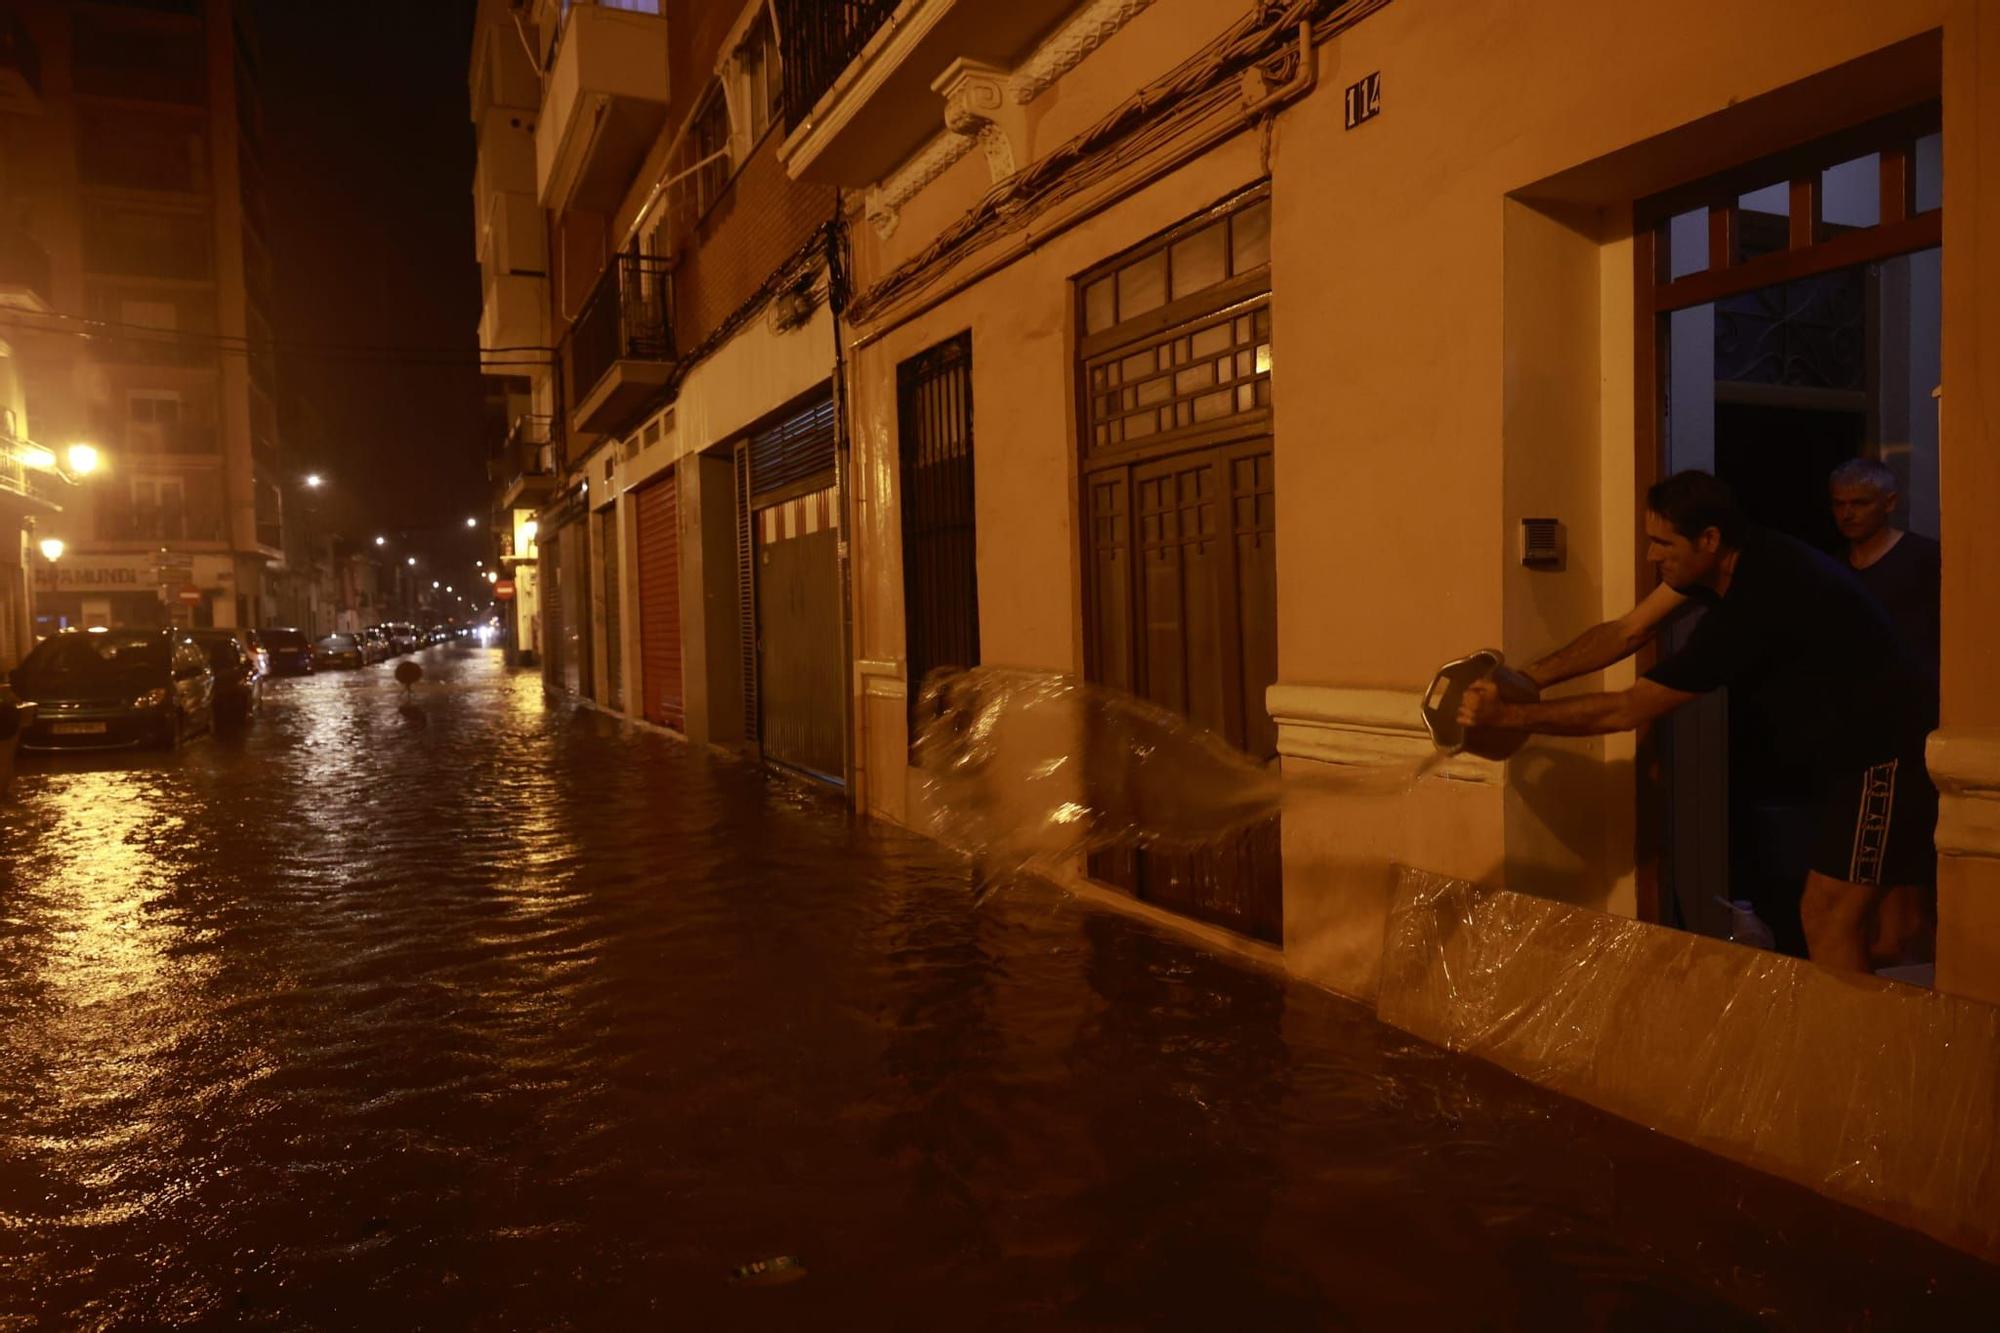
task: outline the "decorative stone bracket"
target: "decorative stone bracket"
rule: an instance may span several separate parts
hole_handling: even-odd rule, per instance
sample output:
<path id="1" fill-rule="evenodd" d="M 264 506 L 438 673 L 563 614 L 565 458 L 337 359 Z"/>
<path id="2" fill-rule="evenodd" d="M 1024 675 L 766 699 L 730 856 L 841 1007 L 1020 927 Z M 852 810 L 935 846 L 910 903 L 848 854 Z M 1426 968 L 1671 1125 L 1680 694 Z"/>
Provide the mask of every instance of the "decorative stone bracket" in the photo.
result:
<path id="1" fill-rule="evenodd" d="M 948 131 L 975 140 L 986 156 L 990 179 L 996 184 L 1012 175 L 1027 159 L 1026 113 L 1013 96 L 1012 79 L 1005 69 L 967 58 L 958 58 L 930 86 L 945 99 L 944 120 Z"/>
<path id="2" fill-rule="evenodd" d="M 977 145 L 984 152 L 991 181 L 997 184 L 1029 163 L 1025 108 L 1154 1 L 1150 0 L 1090 0 L 1016 69 L 1010 72 L 980 61 L 960 57 L 930 86 L 945 99 L 945 130 L 894 173 L 866 193 L 865 216 L 885 240 L 897 229 L 900 208 Z"/>

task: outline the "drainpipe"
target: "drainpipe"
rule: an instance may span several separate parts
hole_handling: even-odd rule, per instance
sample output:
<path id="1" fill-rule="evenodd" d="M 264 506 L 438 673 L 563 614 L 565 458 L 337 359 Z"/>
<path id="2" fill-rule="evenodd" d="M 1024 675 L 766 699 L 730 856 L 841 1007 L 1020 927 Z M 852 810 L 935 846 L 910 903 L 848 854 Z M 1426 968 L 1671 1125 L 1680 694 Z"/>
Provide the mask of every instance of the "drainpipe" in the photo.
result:
<path id="1" fill-rule="evenodd" d="M 1278 88 L 1267 91 L 1268 84 L 1260 68 L 1254 65 L 1243 71 L 1242 82 L 1246 97 L 1262 95 L 1245 107 L 1245 117 L 1253 121 L 1282 105 L 1309 92 L 1316 84 L 1316 67 L 1311 21 L 1301 21 L 1298 26 L 1298 66 L 1292 78 Z"/>
<path id="2" fill-rule="evenodd" d="M 836 493 L 841 525 L 836 548 L 841 605 L 841 638 L 844 722 L 843 737 L 843 779 L 849 809 L 856 809 L 856 776 L 858 770 L 854 689 L 854 603 L 852 587 L 852 544 L 854 536 L 854 517 L 849 501 L 852 468 L 845 358 L 841 334 L 841 317 L 848 296 L 843 250 L 842 196 L 836 191 L 833 216 L 826 228 L 826 262 L 828 273 L 828 299 L 834 354 L 831 382 L 834 409 Z"/>

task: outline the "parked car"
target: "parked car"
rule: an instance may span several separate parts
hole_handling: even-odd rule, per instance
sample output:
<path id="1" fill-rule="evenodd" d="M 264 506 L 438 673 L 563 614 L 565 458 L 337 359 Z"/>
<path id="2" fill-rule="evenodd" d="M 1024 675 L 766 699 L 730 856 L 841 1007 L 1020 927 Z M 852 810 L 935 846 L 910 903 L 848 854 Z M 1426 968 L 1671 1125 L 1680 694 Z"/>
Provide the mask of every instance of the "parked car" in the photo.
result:
<path id="1" fill-rule="evenodd" d="M 264 674 L 259 666 L 256 653 L 245 642 L 245 631 L 230 629 L 199 629 L 188 630 L 188 636 L 208 654 L 209 664 L 215 678 L 214 710 L 217 721 L 246 723 L 254 714 L 260 701 Z"/>
<path id="2" fill-rule="evenodd" d="M 259 638 L 267 653 L 270 674 L 309 674 L 313 669 L 312 643 L 303 632 L 294 628 L 270 627 L 259 631 Z"/>
<path id="3" fill-rule="evenodd" d="M 415 625 L 404 622 L 388 622 L 381 627 L 390 640 L 394 653 L 399 655 L 413 650 L 420 645 Z"/>
<path id="4" fill-rule="evenodd" d="M 379 627 L 370 627 L 357 632 L 355 636 L 359 641 L 366 663 L 373 664 L 384 661 L 393 655 L 389 640 Z"/>
<path id="5" fill-rule="evenodd" d="M 351 634 L 329 634 L 314 642 L 312 646 L 314 668 L 349 668 L 358 669 L 367 663 L 358 640 Z"/>
<path id="6" fill-rule="evenodd" d="M 35 719 L 21 740 L 25 749 L 100 748 L 154 744 L 172 749 L 187 737 L 213 727 L 214 678 L 205 651 L 179 629 L 117 628 L 65 632 L 43 640 L 9 676 L 15 694 L 38 705 Z"/>

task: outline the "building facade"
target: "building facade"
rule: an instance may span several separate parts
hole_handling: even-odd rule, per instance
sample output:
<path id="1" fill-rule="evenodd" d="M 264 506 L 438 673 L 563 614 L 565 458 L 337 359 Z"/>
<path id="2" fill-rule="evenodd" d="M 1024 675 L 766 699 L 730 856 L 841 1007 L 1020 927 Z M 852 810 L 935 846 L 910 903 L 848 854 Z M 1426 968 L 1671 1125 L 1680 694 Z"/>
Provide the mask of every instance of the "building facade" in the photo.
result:
<path id="1" fill-rule="evenodd" d="M 512 586 L 516 649 L 536 656 L 551 688 L 699 742 L 746 748 L 810 781 L 845 787 L 849 765 L 838 429 L 832 307 L 838 262 L 835 190 L 789 179 L 776 157 L 783 130 L 783 86 L 776 31 L 768 4 L 700 5 L 670 22 L 653 3 L 508 5 L 495 0 L 481 8 L 471 86 L 480 139 L 478 203 L 487 300 L 481 340 L 489 362 L 520 357 L 527 404 L 495 446 L 495 529 Z"/>
<path id="2" fill-rule="evenodd" d="M 1760 523 L 1824 541 L 1826 472 L 1855 455 L 1887 462 L 1903 491 L 1902 523 L 1944 544 L 1942 718 L 1927 757 L 1940 793 L 1936 988 L 1950 998 L 2000 1001 L 2000 724 L 1988 565 L 2000 346 L 1975 313 L 2000 298 L 2000 269 L 1981 240 L 2000 215 L 2000 15 L 1989 0 L 1855 7 L 1695 5 L 1641 31 L 1614 5 L 1426 6 L 1399 0 L 1028 0 L 976 7 L 944 0 L 773 0 L 681 6 L 490 1 L 481 28 L 517 64 L 511 159 L 545 225 L 523 269 L 489 268 L 487 349 L 543 344 L 532 400 L 547 439 L 504 466 L 497 521 L 516 549 L 533 514 L 543 664 L 550 687 L 834 786 L 872 817 L 916 822 L 912 700 L 931 669 L 987 663 L 1042 668 L 1140 695 L 1327 793 L 1200 855 L 1103 854 L 1071 868 L 1071 887 L 1368 1002 L 1381 995 L 1403 865 L 1500 888 L 1571 923 L 1655 941 L 1728 934 L 1728 900 L 1795 883 L 1796 798 L 1719 698 L 1637 736 L 1535 741 L 1505 764 L 1461 756 L 1415 781 L 1432 748 L 1419 707 L 1435 667 L 1484 646 L 1527 660 L 1630 608 L 1651 585 L 1640 519 L 1647 484 L 1685 466 L 1728 477 Z M 1717 1143 L 1801 1179 L 1830 1166 L 1796 1141 L 1765 1157 L 1725 1136 Z M 1662 986 L 1658 1027 L 1705 1031 L 1701 994 Z M 1644 1119 L 1646 1095 L 1575 1090 Z M 1911 1012 L 1888 990 L 1863 1002 L 1871 1021 Z M 1848 1000 L 1807 984 L 1811 1024 Z M 507 276 L 544 301 L 507 305 Z M 1602 673 L 1617 689 L 1643 661 Z"/>
<path id="3" fill-rule="evenodd" d="M 52 439 L 89 441 L 100 449 L 106 468 L 61 519 L 64 558 L 36 567 L 38 629 L 113 623 L 260 624 L 272 603 L 269 569 L 282 558 L 283 496 L 271 337 L 272 272 L 261 180 L 263 139 L 255 41 L 233 0 L 168 0 L 150 5 L 30 3 L 11 6 L 15 51 L 32 50 L 39 94 L 33 115 L 6 119 L 10 222 L 47 254 L 48 314 L 15 346 L 35 429 Z"/>

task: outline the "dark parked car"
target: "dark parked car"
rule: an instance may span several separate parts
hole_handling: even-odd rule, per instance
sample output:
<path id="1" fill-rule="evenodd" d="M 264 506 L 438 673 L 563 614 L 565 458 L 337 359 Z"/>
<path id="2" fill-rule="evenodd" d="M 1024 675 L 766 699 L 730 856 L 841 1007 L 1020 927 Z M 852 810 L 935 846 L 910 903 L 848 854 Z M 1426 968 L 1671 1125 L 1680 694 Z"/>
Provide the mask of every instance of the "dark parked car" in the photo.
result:
<path id="1" fill-rule="evenodd" d="M 260 700 L 263 673 L 253 652 L 244 641 L 244 631 L 229 629 L 192 629 L 187 634 L 208 654 L 210 666 L 215 678 L 214 710 L 218 721 L 243 722 L 253 716 Z"/>
<path id="2" fill-rule="evenodd" d="M 24 749 L 97 748 L 151 744 L 172 748 L 188 736 L 212 727 L 214 680 L 205 651 L 179 630 L 136 628 L 64 632 L 44 641 L 10 674 L 13 691 L 38 705 L 36 719 L 22 739 Z"/>
<path id="3" fill-rule="evenodd" d="M 260 676 L 268 676 L 271 672 L 270 659 L 259 632 L 253 629 L 243 628 L 234 631 L 239 637 L 252 656 Z"/>
<path id="4" fill-rule="evenodd" d="M 358 640 L 354 636 L 345 634 L 329 634 L 316 641 L 312 646 L 314 668 L 360 668 L 367 663 Z"/>
<path id="5" fill-rule="evenodd" d="M 283 674 L 309 674 L 313 669 L 312 644 L 304 633 L 294 628 L 273 627 L 258 631 L 259 638 L 267 654 L 269 672 L 274 675 Z"/>

